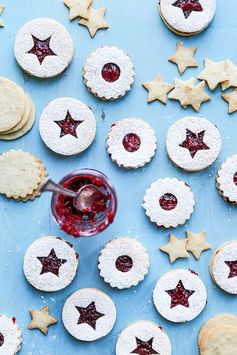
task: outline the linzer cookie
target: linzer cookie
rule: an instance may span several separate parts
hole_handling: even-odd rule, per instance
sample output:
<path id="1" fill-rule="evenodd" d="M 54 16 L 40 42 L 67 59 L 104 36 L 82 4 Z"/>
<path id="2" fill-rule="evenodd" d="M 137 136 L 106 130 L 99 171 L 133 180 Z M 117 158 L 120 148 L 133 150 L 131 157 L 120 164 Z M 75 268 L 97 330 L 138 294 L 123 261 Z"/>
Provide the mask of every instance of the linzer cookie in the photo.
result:
<path id="1" fill-rule="evenodd" d="M 30 245 L 25 254 L 23 267 L 25 276 L 30 284 L 37 289 L 48 292 L 58 291 L 69 285 L 73 280 L 76 274 L 78 267 L 78 256 L 72 245 L 57 237 L 43 237 L 35 241 Z"/>
<path id="2" fill-rule="evenodd" d="M 205 306 L 207 301 L 207 295 L 205 286 L 197 274 L 191 270 L 183 270 L 173 270 L 165 274 L 158 280 L 153 293 L 153 298 L 156 309 L 162 316 L 168 320 L 176 323 L 190 321 L 197 317 L 201 312 Z"/>
<path id="3" fill-rule="evenodd" d="M 216 185 L 219 192 L 222 197 L 228 202 L 235 204 L 237 204 L 237 155 L 233 155 L 233 156 L 228 158 L 221 166 L 217 173 L 216 180 L 217 184 Z"/>
<path id="4" fill-rule="evenodd" d="M 129 288 L 136 285 L 141 281 L 142 281 L 148 272 L 149 266 L 149 257 L 147 252 L 143 245 L 136 240 L 131 238 L 119 238 L 109 242 L 100 253 L 98 264 L 98 267 L 100 271 L 100 275 L 104 278 L 105 282 L 109 283 L 112 287 L 116 287 L 120 289 Z"/>
<path id="5" fill-rule="evenodd" d="M 169 29 L 179 35 L 186 36 L 190 36 L 198 34 L 207 28 L 211 22 L 215 14 L 216 8 L 216 0 L 159 0 L 159 4 L 160 14 L 161 18 Z"/>
<path id="6" fill-rule="evenodd" d="M 90 92 L 91 92 L 96 96 L 104 100 L 115 100 L 125 95 L 131 88 L 135 78 L 134 66 L 129 56 L 123 51 L 115 47 L 104 46 L 99 48 L 92 53 L 86 61 L 83 68 L 83 75 L 85 84 Z"/>
<path id="7" fill-rule="evenodd" d="M 157 141 L 153 130 L 148 123 L 140 119 L 131 117 L 133 118 L 123 119 L 113 124 L 109 132 L 106 144 L 108 153 L 112 160 L 122 167 L 129 169 L 135 169 L 143 166 L 149 162 L 154 155 L 157 147 L 156 143 Z"/>
<path id="8" fill-rule="evenodd" d="M 173 228 L 183 224 L 189 219 L 193 211 L 195 203 L 194 197 L 192 192 L 190 188 L 186 183 L 175 178 L 166 178 L 162 179 L 159 179 L 151 184 L 152 185 L 148 188 L 144 197 L 144 201 L 143 206 L 146 212 L 146 215 L 150 218 L 151 222 L 156 223 L 158 227 L 170 228 L 173 227 Z"/>
<path id="9" fill-rule="evenodd" d="M 189 171 L 198 171 L 204 169 L 213 164 L 219 155 L 222 143 L 219 131 L 213 123 L 204 118 L 188 116 L 178 121 L 169 128 L 166 141 L 166 149 L 169 157 L 174 164 L 183 169 Z"/>
<path id="10" fill-rule="evenodd" d="M 40 118 L 39 127 L 41 137 L 47 147 L 56 153 L 63 155 L 73 155 L 81 153 L 89 147 L 95 138 L 96 130 L 96 119 L 91 109 L 80 101 L 72 98 L 61 98 L 52 101 L 44 110 Z"/>
<path id="11" fill-rule="evenodd" d="M 169 339 L 162 327 L 155 323 L 147 320 L 142 320 L 129 324 L 120 334 L 117 341 L 116 348 L 116 355 L 144 354 L 145 355 L 171 355 L 171 344 Z"/>
<path id="12" fill-rule="evenodd" d="M 91 288 L 84 288 L 75 292 L 67 299 L 63 308 L 62 315 L 63 324 L 69 333 L 78 340 L 87 341 L 93 341 L 101 338 L 107 335 L 112 329 L 116 320 L 116 309 L 113 301 L 108 295 L 99 289 Z"/>
<path id="13" fill-rule="evenodd" d="M 4 315 L 0 315 L 0 354 L 3 355 L 14 355 L 18 353 L 20 351 L 22 342 L 22 332 L 19 326 L 16 322 L 16 321 L 15 317 L 11 318 L 8 317 Z"/>
<path id="14" fill-rule="evenodd" d="M 63 25 L 54 20 L 46 18 L 39 18 L 41 19 L 36 19 L 25 24 L 16 35 L 14 49 L 16 59 L 21 68 L 30 75 L 42 78 L 48 78 L 56 76 L 62 73 L 69 65 L 72 60 L 73 54 L 73 43 L 70 35 Z"/>

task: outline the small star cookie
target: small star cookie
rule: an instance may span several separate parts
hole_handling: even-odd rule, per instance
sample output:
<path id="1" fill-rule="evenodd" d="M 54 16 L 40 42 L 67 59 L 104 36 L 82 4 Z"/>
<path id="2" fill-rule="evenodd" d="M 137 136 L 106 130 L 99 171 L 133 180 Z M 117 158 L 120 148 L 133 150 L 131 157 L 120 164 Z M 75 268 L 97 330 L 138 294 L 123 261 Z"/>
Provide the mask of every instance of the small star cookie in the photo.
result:
<path id="1" fill-rule="evenodd" d="M 89 13 L 88 12 L 89 8 L 93 2 L 95 0 L 64 0 L 64 4 L 70 9 L 69 18 L 71 20 L 76 19 L 74 18 L 80 17 L 86 19 L 90 18 L 89 17 Z"/>
<path id="2" fill-rule="evenodd" d="M 211 249 L 211 245 L 210 244 L 206 242 L 205 237 L 206 239 L 206 232 L 201 232 L 196 234 L 191 232 L 192 231 L 186 231 L 187 239 L 187 241 L 186 250 L 189 251 L 195 256 L 196 260 L 199 260 L 201 256 L 201 253 L 204 251 Z"/>
<path id="3" fill-rule="evenodd" d="M 5 6 L 1 4 L 0 5 L 0 16 L 1 16 L 5 8 Z M 4 23 L 2 19 L 0 19 L 0 27 L 4 27 Z"/>
<path id="4" fill-rule="evenodd" d="M 79 22 L 79 24 L 87 27 L 89 31 L 92 38 L 93 38 L 99 29 L 108 29 L 109 27 L 108 23 L 104 20 L 104 16 L 107 8 L 103 7 L 99 9 L 98 10 L 91 7 L 90 6 L 88 13 L 88 19 L 81 19 Z"/>
<path id="5" fill-rule="evenodd" d="M 174 87 L 174 85 L 171 85 L 165 82 L 162 77 L 158 74 L 153 81 L 142 84 L 145 89 L 148 90 L 149 94 L 147 100 L 148 104 L 149 103 L 153 101 L 158 100 L 161 102 L 165 104 L 167 103 L 167 95 Z"/>
<path id="6" fill-rule="evenodd" d="M 226 62 L 226 72 L 228 77 L 228 81 L 224 83 L 222 83 L 222 89 L 223 91 L 231 87 L 237 87 L 237 66 L 235 66 L 231 60 L 227 59 Z"/>
<path id="7" fill-rule="evenodd" d="M 210 100 L 211 100 L 211 98 L 205 91 L 205 81 L 203 81 L 195 86 L 191 86 L 187 85 L 186 88 L 186 95 L 182 102 L 181 101 L 182 106 L 186 106 L 191 105 L 195 111 L 199 112 L 201 105 L 201 104 Z"/>
<path id="8" fill-rule="evenodd" d="M 224 94 L 222 95 L 223 99 L 229 103 L 229 108 L 228 113 L 233 113 L 237 111 L 237 88 L 235 89 L 231 92 L 232 93 Z"/>
<path id="9" fill-rule="evenodd" d="M 183 101 L 186 96 L 186 88 L 187 86 L 191 86 L 191 87 L 195 85 L 195 78 L 191 78 L 185 81 L 175 78 L 174 81 L 175 86 L 173 90 L 171 92 L 168 97 L 170 99 L 179 101 L 182 104 Z"/>
<path id="10" fill-rule="evenodd" d="M 226 61 L 214 62 L 213 61 L 209 59 L 205 59 L 205 69 L 199 74 L 198 79 L 206 81 L 211 91 L 214 91 L 220 83 L 221 84 L 227 82 L 229 78 L 226 72 Z"/>
<path id="11" fill-rule="evenodd" d="M 194 47 L 186 48 L 182 42 L 177 42 L 176 47 L 177 49 L 176 54 L 169 58 L 169 61 L 177 65 L 180 75 L 182 75 L 188 67 L 198 67 L 198 64 L 194 58 L 195 52 L 196 52 L 196 48 Z"/>
<path id="12" fill-rule="evenodd" d="M 161 247 L 160 250 L 168 254 L 169 256 L 170 262 L 172 263 L 177 260 L 175 259 L 182 258 L 189 258 L 189 254 L 187 252 L 186 247 L 187 243 L 187 239 L 180 240 L 176 238 L 173 234 L 170 234 L 170 236 L 169 243 Z"/>
<path id="13" fill-rule="evenodd" d="M 43 333 L 46 335 L 48 332 L 48 327 L 52 325 L 57 323 L 57 319 L 56 319 L 49 314 L 49 306 L 45 306 L 40 310 L 30 310 L 30 314 L 32 318 L 32 319 L 28 327 L 29 330 L 38 329 Z"/>

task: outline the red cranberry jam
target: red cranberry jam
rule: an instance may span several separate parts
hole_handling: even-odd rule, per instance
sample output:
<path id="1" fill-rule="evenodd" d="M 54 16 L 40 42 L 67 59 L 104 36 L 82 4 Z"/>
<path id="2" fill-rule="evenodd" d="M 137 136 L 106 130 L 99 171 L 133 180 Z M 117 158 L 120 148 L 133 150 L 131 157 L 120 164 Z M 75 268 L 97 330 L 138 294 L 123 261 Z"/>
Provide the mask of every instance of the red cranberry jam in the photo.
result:
<path id="1" fill-rule="evenodd" d="M 225 264 L 228 265 L 228 266 L 230 270 L 228 277 L 228 278 L 232 278 L 237 276 L 237 261 L 225 261 Z"/>
<path id="2" fill-rule="evenodd" d="M 196 134 L 191 131 L 187 129 L 186 132 L 186 139 L 179 146 L 189 150 L 191 157 L 194 158 L 196 154 L 199 150 L 208 150 L 210 149 L 203 141 L 205 133 L 205 130 L 200 132 L 197 134 Z"/>
<path id="3" fill-rule="evenodd" d="M 104 316 L 105 315 L 97 311 L 95 304 L 95 302 L 91 302 L 86 308 L 75 306 L 75 307 L 78 311 L 80 314 L 80 316 L 77 324 L 82 324 L 86 323 L 90 326 L 95 330 L 96 330 L 96 323 L 98 319 Z"/>
<path id="4" fill-rule="evenodd" d="M 184 14 L 186 20 L 188 18 L 193 11 L 202 12 L 203 10 L 203 9 L 199 1 L 200 0 L 177 0 L 173 5 L 173 6 L 181 8 Z"/>
<path id="5" fill-rule="evenodd" d="M 2 333 L 0 333 L 0 348 L 4 343 L 4 337 Z"/>
<path id="6" fill-rule="evenodd" d="M 118 80 L 120 76 L 120 70 L 119 66 L 113 63 L 108 63 L 103 66 L 102 71 L 101 73 L 104 80 L 110 83 L 114 82 Z"/>
<path id="7" fill-rule="evenodd" d="M 65 119 L 60 121 L 53 121 L 60 127 L 61 131 L 60 134 L 60 138 L 63 137 L 68 134 L 73 136 L 76 138 L 78 138 L 76 130 L 77 130 L 77 127 L 84 121 L 77 121 L 73 119 L 69 111 L 68 110 Z"/>
<path id="8" fill-rule="evenodd" d="M 153 338 L 149 339 L 148 341 L 144 341 L 136 337 L 137 348 L 132 351 L 131 354 L 146 355 L 159 355 L 159 353 L 154 350 L 153 347 Z"/>
<path id="9" fill-rule="evenodd" d="M 176 289 L 168 290 L 166 291 L 171 298 L 171 303 L 170 308 L 173 308 L 179 305 L 181 305 L 188 308 L 189 306 L 189 297 L 196 291 L 184 289 L 185 288 L 182 281 L 180 280 L 175 288 Z"/>
<path id="10" fill-rule="evenodd" d="M 130 257 L 126 255 L 121 255 L 123 256 L 118 257 L 115 263 L 115 265 L 117 269 L 118 270 L 125 273 L 131 270 L 133 266 L 133 261 Z"/>
<path id="11" fill-rule="evenodd" d="M 81 211 L 76 208 L 73 203 L 73 198 L 58 194 L 53 194 L 52 203 L 52 211 L 55 219 L 63 231 L 75 237 L 91 236 L 103 231 L 107 226 L 113 222 L 116 213 L 117 205 L 117 197 L 114 188 L 106 176 L 95 170 L 83 169 L 85 170 L 78 170 L 67 176 L 60 182 L 63 186 L 70 190 L 77 192 L 83 187 L 87 185 L 94 185 L 100 189 L 101 194 L 98 194 L 98 200 L 93 196 L 92 206 L 90 210 L 85 210 Z"/>
<path id="12" fill-rule="evenodd" d="M 172 194 L 171 193 L 167 193 L 163 195 L 162 195 L 159 200 L 159 203 L 162 209 L 168 211 L 172 210 L 176 208 L 178 202 L 176 197 Z"/>
<path id="13" fill-rule="evenodd" d="M 233 177 L 234 184 L 237 186 L 237 172 L 236 172 Z"/>
<path id="14" fill-rule="evenodd" d="M 50 37 L 45 40 L 41 40 L 32 35 L 32 40 L 33 38 L 34 45 L 30 51 L 27 53 L 36 55 L 40 64 L 41 65 L 46 57 L 49 56 L 56 56 L 56 54 L 52 51 L 50 47 L 50 43 L 51 37 Z"/>
<path id="15" fill-rule="evenodd" d="M 130 133 L 126 135 L 123 140 L 123 145 L 125 150 L 132 153 L 132 152 L 136 152 L 140 147 L 141 143 L 139 136 L 133 133 Z"/>

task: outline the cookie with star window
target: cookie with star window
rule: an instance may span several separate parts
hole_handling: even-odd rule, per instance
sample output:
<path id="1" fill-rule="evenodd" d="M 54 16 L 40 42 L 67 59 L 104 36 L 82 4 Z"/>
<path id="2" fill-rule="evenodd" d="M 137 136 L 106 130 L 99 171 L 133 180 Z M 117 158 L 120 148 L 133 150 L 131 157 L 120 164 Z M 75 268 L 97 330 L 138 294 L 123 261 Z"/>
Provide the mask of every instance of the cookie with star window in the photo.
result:
<path id="1" fill-rule="evenodd" d="M 14 49 L 15 57 L 20 67 L 29 75 L 41 78 L 47 78 L 54 77 L 60 74 L 68 67 L 72 60 L 73 56 L 73 44 L 71 36 L 63 25 L 54 20 L 46 18 L 39 18 L 26 23 L 18 32 L 15 39 Z"/>
<path id="2" fill-rule="evenodd" d="M 101 338 L 107 335 L 113 329 L 116 319 L 116 308 L 112 299 L 105 293 L 99 289 L 91 288 L 84 288 L 73 293 L 65 302 L 62 313 L 62 320 L 65 327 L 70 334 L 78 340 L 87 341 L 93 341 Z"/>
<path id="3" fill-rule="evenodd" d="M 207 295 L 205 285 L 197 274 L 191 270 L 184 270 L 181 269 L 177 270 L 173 270 L 164 274 L 157 282 L 153 294 L 153 299 L 156 309 L 163 317 L 170 321 L 177 323 L 190 321 L 197 317 L 201 313 L 205 306 L 207 301 Z"/>
<path id="4" fill-rule="evenodd" d="M 187 171 L 199 171 L 206 168 L 215 162 L 221 150 L 222 143 L 220 134 L 216 126 L 205 118 L 188 116 L 178 121 L 169 128 L 166 141 L 166 150 L 171 161 L 177 166 Z"/>
<path id="5" fill-rule="evenodd" d="M 232 204 L 237 204 L 237 156 L 236 154 L 230 157 L 222 164 L 217 173 L 216 180 L 216 186 L 218 191 L 223 198 L 228 202 Z"/>
<path id="6" fill-rule="evenodd" d="M 24 257 L 23 268 L 25 276 L 29 283 L 34 287 L 39 290 L 47 292 L 51 292 L 60 290 L 68 286 L 73 280 L 76 275 L 78 268 L 78 255 L 72 245 L 59 237 L 50 236 L 38 239 L 31 244 L 27 250 Z"/>
<path id="7" fill-rule="evenodd" d="M 56 153 L 69 156 L 70 155 L 80 154 L 90 146 L 95 138 L 96 130 L 96 119 L 91 109 L 80 101 L 72 98 L 60 98 L 54 100 L 46 106 L 40 118 L 39 127 L 41 137 L 47 147 Z"/>

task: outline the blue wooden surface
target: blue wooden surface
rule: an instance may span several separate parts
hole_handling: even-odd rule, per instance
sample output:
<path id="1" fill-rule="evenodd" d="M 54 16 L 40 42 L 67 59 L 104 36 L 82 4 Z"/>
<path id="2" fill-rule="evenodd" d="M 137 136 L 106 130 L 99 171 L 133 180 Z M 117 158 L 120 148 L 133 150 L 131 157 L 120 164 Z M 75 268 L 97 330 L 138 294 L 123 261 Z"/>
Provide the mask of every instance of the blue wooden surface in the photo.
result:
<path id="1" fill-rule="evenodd" d="M 113 355 L 117 335 L 128 323 L 141 319 L 150 319 L 164 326 L 171 340 L 174 355 L 198 355 L 196 343 L 197 333 L 202 323 L 211 316 L 221 312 L 236 312 L 237 300 L 216 288 L 210 279 L 208 265 L 211 252 L 206 252 L 198 263 L 192 258 L 178 261 L 171 267 L 166 256 L 159 251 L 159 247 L 167 241 L 169 230 L 159 230 L 148 221 L 141 206 L 144 193 L 150 183 L 160 177 L 175 177 L 186 180 L 192 187 L 196 200 L 195 212 L 188 223 L 173 232 L 182 238 L 187 227 L 195 232 L 206 229 L 208 240 L 214 248 L 223 242 L 236 238 L 236 209 L 226 204 L 216 191 L 214 178 L 218 167 L 225 158 L 237 152 L 237 115 L 228 116 L 226 103 L 222 99 L 219 88 L 212 94 L 212 100 L 203 106 L 199 114 L 218 125 L 223 139 L 223 147 L 219 160 L 210 168 L 197 174 L 189 174 L 176 169 L 167 158 L 164 145 L 168 127 L 179 118 L 194 112 L 190 109 L 184 110 L 174 101 L 165 106 L 157 102 L 150 105 L 146 104 L 146 92 L 141 86 L 142 82 L 152 79 L 159 71 L 170 83 L 178 74 L 176 67 L 166 60 L 173 54 L 178 37 L 170 32 L 163 24 L 157 12 L 157 0 L 95 0 L 95 7 L 108 6 L 106 18 L 110 25 L 110 30 L 98 33 L 92 41 L 86 29 L 77 25 L 77 21 L 70 23 L 68 19 L 68 11 L 61 0 L 3 0 L 6 7 L 3 17 L 6 27 L 0 30 L 0 75 L 14 80 L 32 95 L 37 107 L 37 121 L 31 133 L 16 141 L 0 143 L 0 151 L 20 148 L 33 153 L 43 160 L 52 178 L 58 180 L 67 173 L 77 168 L 88 167 L 99 169 L 109 176 L 116 186 L 119 196 L 119 210 L 114 224 L 103 233 L 89 239 L 75 240 L 59 231 L 50 214 L 50 195 L 45 195 L 31 203 L 23 204 L 0 197 L 0 313 L 15 316 L 23 329 L 24 341 L 21 353 L 29 355 L 96 354 Z M 65 25 L 73 37 L 75 48 L 75 57 L 67 72 L 53 80 L 41 81 L 28 77 L 18 68 L 13 55 L 13 43 L 16 31 L 26 22 L 37 17 L 52 17 Z M 98 128 L 96 140 L 89 150 L 80 156 L 67 158 L 58 156 L 47 150 L 40 138 L 38 128 L 38 119 L 45 105 L 53 98 L 71 96 L 79 99 L 91 106 L 97 117 Z M 26 282 L 22 270 L 22 261 L 25 250 L 32 241 L 43 235 L 59 235 L 71 241 L 80 254 L 80 265 L 78 275 L 72 284 L 63 291 L 52 294 L 41 293 L 35 290 Z M 99 287 L 108 293 L 115 301 L 118 313 L 116 326 L 107 338 L 87 344 L 77 341 L 68 335 L 61 322 L 61 310 L 65 300 L 73 291 L 83 287 Z M 165 272 L 174 268 L 192 268 L 200 274 L 207 288 L 209 301 L 203 313 L 195 320 L 186 324 L 176 325 L 166 321 L 155 311 L 151 296 L 156 280 Z M 81 75 L 82 65 L 90 51 L 102 45 L 112 45 L 120 47 L 130 53 L 136 69 L 136 81 L 131 93 L 121 100 L 109 103 L 97 100 L 84 87 Z M 148 248 L 151 260 L 151 268 L 148 277 L 136 287 L 125 291 L 112 290 L 99 276 L 97 268 L 98 252 L 107 241 L 118 236 L 131 236 L 137 238 Z M 148 166 L 137 171 L 125 171 L 112 164 L 105 151 L 105 139 L 110 125 L 117 120 L 130 116 L 141 117 L 153 126 L 157 135 L 159 147 L 156 156 Z M 236 60 L 236 25 L 237 21 L 236 0 L 217 0 L 218 6 L 216 17 L 210 28 L 199 36 L 183 40 L 185 44 L 197 46 L 197 58 L 200 68 L 187 70 L 183 78 L 197 75 L 202 69 L 204 56 L 217 61 L 227 58 Z M 39 331 L 27 331 L 30 308 L 40 308 L 46 304 L 50 305 L 52 314 L 59 318 L 58 324 L 50 328 L 48 336 L 43 336 Z"/>

